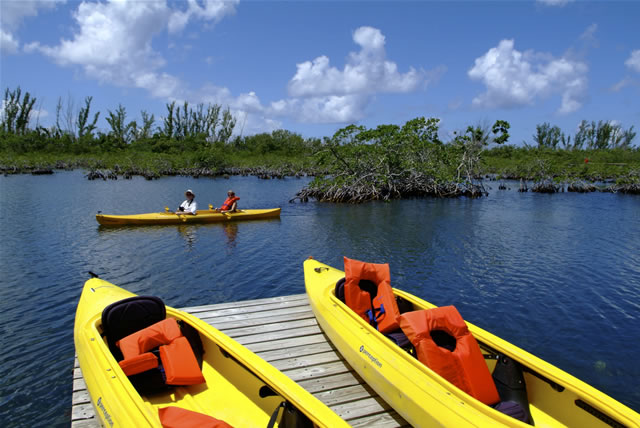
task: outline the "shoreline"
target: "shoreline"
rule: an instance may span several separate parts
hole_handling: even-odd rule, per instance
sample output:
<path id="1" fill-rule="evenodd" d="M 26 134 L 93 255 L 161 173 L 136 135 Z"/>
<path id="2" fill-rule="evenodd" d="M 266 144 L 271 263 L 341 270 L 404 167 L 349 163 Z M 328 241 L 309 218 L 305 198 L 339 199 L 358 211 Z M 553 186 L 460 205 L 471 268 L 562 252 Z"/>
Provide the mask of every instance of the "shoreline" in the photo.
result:
<path id="1" fill-rule="evenodd" d="M 316 189 L 304 188 L 289 201 L 307 202 L 310 198 L 325 202 L 350 203 L 358 203 L 376 200 L 405 199 L 419 197 L 437 197 L 441 198 L 466 196 L 472 198 L 481 197 L 486 194 L 485 183 L 499 182 L 497 191 L 511 191 L 513 186 L 507 186 L 506 182 L 519 182 L 517 191 L 523 193 L 529 192 L 550 194 L 567 192 L 580 193 L 602 192 L 640 195 L 640 183 L 615 183 L 620 177 L 610 177 L 593 179 L 573 178 L 557 179 L 557 177 L 539 180 L 514 176 L 504 177 L 499 174 L 488 173 L 474 178 L 476 188 L 473 192 L 466 188 L 460 188 L 460 191 L 451 191 L 451 187 L 459 186 L 455 183 L 436 185 L 431 184 L 428 189 L 419 189 L 413 188 L 407 192 L 400 190 L 397 194 L 384 197 L 355 197 L 339 198 L 327 197 Z M 52 175 L 56 172 L 82 170 L 86 172 L 83 176 L 89 180 L 107 180 L 130 179 L 137 175 L 151 181 L 163 177 L 182 176 L 218 178 L 228 178 L 232 176 L 254 176 L 263 180 L 276 179 L 310 177 L 322 175 L 316 171 L 307 171 L 303 169 L 258 167 L 232 167 L 213 170 L 209 168 L 170 168 L 160 172 L 135 168 L 124 170 L 117 166 L 112 169 L 89 168 L 77 165 L 73 166 L 60 162 L 49 166 L 12 166 L 0 165 L 0 172 L 3 176 L 27 174 L 36 175 Z"/>

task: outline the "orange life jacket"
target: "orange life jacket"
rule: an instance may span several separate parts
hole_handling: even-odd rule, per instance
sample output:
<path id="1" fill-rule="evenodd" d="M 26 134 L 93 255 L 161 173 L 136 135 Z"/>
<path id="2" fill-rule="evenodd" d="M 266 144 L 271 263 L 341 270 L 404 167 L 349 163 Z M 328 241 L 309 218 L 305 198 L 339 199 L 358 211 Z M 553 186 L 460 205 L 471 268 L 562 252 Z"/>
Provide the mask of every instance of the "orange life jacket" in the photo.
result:
<path id="1" fill-rule="evenodd" d="M 233 196 L 235 197 L 228 197 L 224 202 L 220 208 L 220 210 L 230 210 L 233 205 L 233 203 L 239 200 L 241 198 Z"/>
<path id="2" fill-rule="evenodd" d="M 388 264 L 380 264 L 368 263 L 344 257 L 345 279 L 344 289 L 345 293 L 345 304 L 360 316 L 383 333 L 399 329 L 398 318 L 400 314 L 390 283 L 390 270 Z M 373 299 L 370 293 L 361 289 L 359 285 L 361 280 L 368 280 L 377 285 L 377 292 Z"/>
<path id="3" fill-rule="evenodd" d="M 406 312 L 399 317 L 399 322 L 402 329 L 416 349 L 418 360 L 456 386 L 487 405 L 496 404 L 500 399 L 496 387 L 478 344 L 460 314 L 454 306 L 446 306 L 425 310 Z M 437 333 L 435 337 L 443 332 L 453 337 L 455 341 L 454 348 L 450 350 L 438 345 L 434 339 L 433 331 Z"/>
<path id="4" fill-rule="evenodd" d="M 124 359 L 118 363 L 128 377 L 158 367 L 159 363 L 157 357 L 149 351 L 159 346 L 160 360 L 164 370 L 167 385 L 192 385 L 206 382 L 205 381 L 194 353 L 186 337 L 183 336 L 176 320 L 172 318 L 168 318 L 121 339 L 116 344 L 122 352 Z"/>
<path id="5" fill-rule="evenodd" d="M 161 423 L 164 428 L 231 428 L 231 426 L 225 422 L 204 414 L 174 406 L 168 406 L 158 410 L 159 416 Z"/>

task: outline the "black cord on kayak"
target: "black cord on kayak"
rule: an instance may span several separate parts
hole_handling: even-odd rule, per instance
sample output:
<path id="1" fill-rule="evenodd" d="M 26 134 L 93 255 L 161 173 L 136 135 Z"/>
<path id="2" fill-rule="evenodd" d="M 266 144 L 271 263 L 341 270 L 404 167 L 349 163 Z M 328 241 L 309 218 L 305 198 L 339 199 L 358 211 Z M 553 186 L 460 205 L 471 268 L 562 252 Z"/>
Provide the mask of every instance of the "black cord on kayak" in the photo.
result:
<path id="1" fill-rule="evenodd" d="M 88 271 L 89 275 L 93 278 L 99 278 L 99 276 L 91 271 Z"/>

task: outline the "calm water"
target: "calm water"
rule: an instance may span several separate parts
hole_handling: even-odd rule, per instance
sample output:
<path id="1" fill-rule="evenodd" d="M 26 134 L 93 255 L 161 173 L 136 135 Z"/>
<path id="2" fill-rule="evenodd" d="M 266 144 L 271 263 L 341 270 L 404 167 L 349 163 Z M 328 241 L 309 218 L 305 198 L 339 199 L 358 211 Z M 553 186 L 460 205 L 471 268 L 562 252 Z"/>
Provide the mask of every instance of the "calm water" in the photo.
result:
<path id="1" fill-rule="evenodd" d="M 288 200 L 308 182 L 304 179 L 266 181 L 251 177 L 235 177 L 228 180 L 178 177 L 155 180 L 87 181 L 79 171 L 43 176 L 28 175 L 0 177 L 0 421 L 3 426 L 69 426 L 74 348 L 72 333 L 75 309 L 88 269 L 132 292 L 159 295 L 170 305 L 178 307 L 304 293 L 302 261 L 309 256 L 341 268 L 343 255 L 368 261 L 390 263 L 393 284 L 441 305 L 455 304 L 464 317 L 556 365 L 640 412 L 640 339 L 640 197 L 598 193 L 543 195 L 491 189 L 488 199 L 414 200 L 353 206 L 313 203 L 289 205 Z M 199 204 L 220 205 L 228 188 L 236 190 L 243 208 L 283 207 L 281 219 L 231 224 L 100 229 L 93 215 L 98 211 L 121 214 L 164 210 L 165 205 L 175 208 L 182 200 L 185 188 L 194 189 Z"/>

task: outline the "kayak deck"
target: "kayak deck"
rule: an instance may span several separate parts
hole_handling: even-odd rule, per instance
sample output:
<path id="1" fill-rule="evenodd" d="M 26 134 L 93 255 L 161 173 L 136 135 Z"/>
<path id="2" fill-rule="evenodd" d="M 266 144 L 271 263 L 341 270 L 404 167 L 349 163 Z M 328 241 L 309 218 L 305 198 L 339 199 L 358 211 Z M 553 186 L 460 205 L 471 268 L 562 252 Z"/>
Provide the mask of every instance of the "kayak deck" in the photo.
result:
<path id="1" fill-rule="evenodd" d="M 409 426 L 404 420 L 374 393 L 330 345 L 318 326 L 305 294 L 256 300 L 201 306 L 181 309 L 212 325 L 253 351 L 321 400 L 353 426 L 371 426 L 390 427 Z M 98 423 L 76 359 L 73 380 L 72 427 L 99 427 Z"/>
<path id="2" fill-rule="evenodd" d="M 147 225 L 160 225 L 202 223 L 209 223 L 258 219 L 275 218 L 280 216 L 281 208 L 272 208 L 270 209 L 252 209 L 240 210 L 230 213 L 222 213 L 211 210 L 198 210 L 196 215 L 179 215 L 172 212 L 162 212 L 138 214 L 126 215 L 109 215 L 100 213 L 96 214 L 96 219 L 98 223 L 104 226 Z"/>

